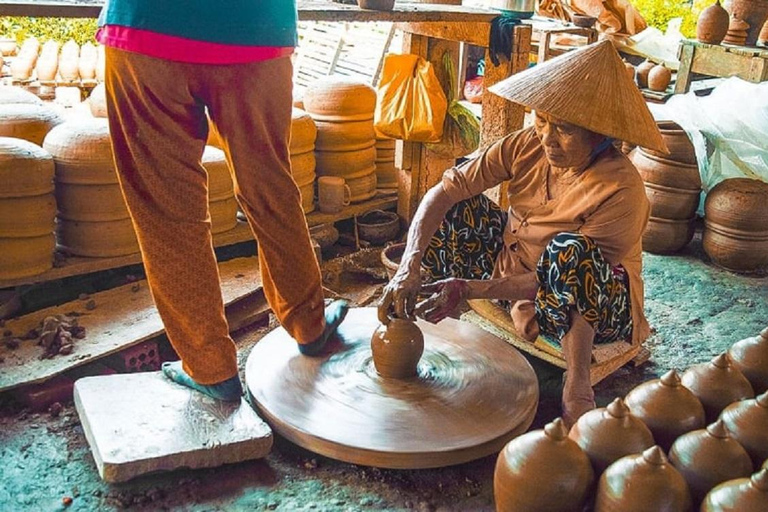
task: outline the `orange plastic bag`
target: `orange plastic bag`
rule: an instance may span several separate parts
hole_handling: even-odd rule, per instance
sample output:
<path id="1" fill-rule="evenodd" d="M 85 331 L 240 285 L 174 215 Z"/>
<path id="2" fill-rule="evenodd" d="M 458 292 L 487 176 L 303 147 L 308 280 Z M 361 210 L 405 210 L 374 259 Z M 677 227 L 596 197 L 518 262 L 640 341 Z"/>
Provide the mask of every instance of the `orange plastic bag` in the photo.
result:
<path id="1" fill-rule="evenodd" d="M 447 99 L 430 63 L 418 56 L 409 54 L 401 55 L 389 54 L 385 56 L 379 84 L 374 123 L 378 136 L 417 142 L 438 142 L 442 139 L 444 121 L 447 110 Z"/>

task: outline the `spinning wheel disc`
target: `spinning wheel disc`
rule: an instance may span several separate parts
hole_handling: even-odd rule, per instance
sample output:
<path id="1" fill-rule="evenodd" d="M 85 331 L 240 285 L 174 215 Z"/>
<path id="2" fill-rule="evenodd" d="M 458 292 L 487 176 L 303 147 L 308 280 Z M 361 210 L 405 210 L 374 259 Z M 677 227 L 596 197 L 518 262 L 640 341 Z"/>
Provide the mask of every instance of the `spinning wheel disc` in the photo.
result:
<path id="1" fill-rule="evenodd" d="M 253 349 L 246 366 L 247 387 L 260 412 L 278 433 L 300 446 L 328 457 L 356 464 L 389 468 L 431 468 L 462 463 L 497 452 L 512 438 L 526 431 L 533 420 L 538 403 L 538 383 L 532 368 L 516 349 L 481 329 L 449 318 L 436 325 L 419 320 L 418 325 L 424 333 L 425 348 L 416 377 L 399 380 L 379 377 L 374 367 L 370 345 L 371 336 L 379 324 L 375 307 L 350 310 L 338 333 L 344 347 L 328 357 L 312 358 L 300 355 L 295 343 L 283 329 L 278 328 L 263 338 Z"/>

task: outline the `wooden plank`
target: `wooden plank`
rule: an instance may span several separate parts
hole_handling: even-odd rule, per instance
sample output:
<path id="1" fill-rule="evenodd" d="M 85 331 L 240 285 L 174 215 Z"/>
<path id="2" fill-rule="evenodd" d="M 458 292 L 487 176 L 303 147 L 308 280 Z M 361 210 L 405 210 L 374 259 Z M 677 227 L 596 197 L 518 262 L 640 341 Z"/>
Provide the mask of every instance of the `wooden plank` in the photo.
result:
<path id="1" fill-rule="evenodd" d="M 470 22 L 463 21 L 459 22 L 417 22 L 399 23 L 395 25 L 396 28 L 405 32 L 445 40 L 469 43 L 478 46 L 485 47 L 489 46 L 490 26 L 489 22 Z"/>
<path id="2" fill-rule="evenodd" d="M 110 290 L 93 294 L 90 298 L 96 302 L 96 308 L 90 311 L 85 308 L 86 301 L 80 300 L 49 308 L 6 322 L 4 329 L 20 336 L 37 327 L 45 317 L 77 311 L 80 315 L 78 319 L 80 325 L 86 328 L 86 338 L 75 342 L 73 352 L 69 355 L 58 355 L 50 359 L 41 360 L 42 348 L 32 340 L 24 340 L 16 351 L 1 347 L 0 352 L 5 360 L 0 366 L 0 392 L 43 381 L 71 369 L 125 349 L 161 334 L 163 326 L 145 281 L 139 281 Z M 232 259 L 219 265 L 224 303 L 228 305 L 258 290 L 262 286 L 257 257 Z"/>

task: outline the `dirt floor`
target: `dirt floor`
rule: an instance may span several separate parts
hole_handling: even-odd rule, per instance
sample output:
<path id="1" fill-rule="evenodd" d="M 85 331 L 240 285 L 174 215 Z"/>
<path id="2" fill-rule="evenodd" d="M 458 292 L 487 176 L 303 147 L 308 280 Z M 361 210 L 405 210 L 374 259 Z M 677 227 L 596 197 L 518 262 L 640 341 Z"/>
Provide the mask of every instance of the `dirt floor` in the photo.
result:
<path id="1" fill-rule="evenodd" d="M 5 396 L 0 399 L 0 510 L 15 511 L 28 510 L 41 511 L 68 508 L 74 510 L 203 510 L 356 511 L 360 510 L 493 511 L 493 456 L 452 468 L 416 471 L 382 470 L 337 462 L 314 454 L 277 437 L 273 451 L 266 459 L 208 470 L 186 471 L 147 476 L 120 486 L 101 483 L 72 403 L 64 403 L 61 412 L 32 413 Z M 641 368 L 623 369 L 597 386 L 598 403 L 602 405 L 632 389 L 638 383 L 656 377 L 672 367 L 683 370 L 693 364 L 706 361 L 739 339 L 755 335 L 768 324 L 768 277 L 742 277 L 721 270 L 706 261 L 697 240 L 683 254 L 674 256 L 645 255 L 646 309 L 655 332 L 648 343 L 653 358 Z M 561 372 L 534 361 L 534 367 L 540 379 L 542 400 L 533 428 L 538 428 L 558 414 Z M 363 304 L 375 299 L 377 278 L 373 274 L 349 274 L 341 280 L 328 275 L 333 289 Z M 238 337 L 243 364 L 250 348 L 269 328 L 264 327 L 240 333 Z"/>

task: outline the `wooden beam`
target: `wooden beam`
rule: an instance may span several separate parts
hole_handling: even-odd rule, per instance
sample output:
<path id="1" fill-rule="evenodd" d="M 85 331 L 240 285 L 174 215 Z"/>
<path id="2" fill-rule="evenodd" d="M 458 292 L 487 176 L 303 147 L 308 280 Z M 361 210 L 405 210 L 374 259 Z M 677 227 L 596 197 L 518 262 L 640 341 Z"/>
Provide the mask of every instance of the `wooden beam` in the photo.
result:
<path id="1" fill-rule="evenodd" d="M 489 22 L 463 22 L 414 22 L 400 23 L 396 24 L 396 28 L 405 32 L 434 38 L 467 43 L 483 47 L 489 46 L 490 26 Z"/>

